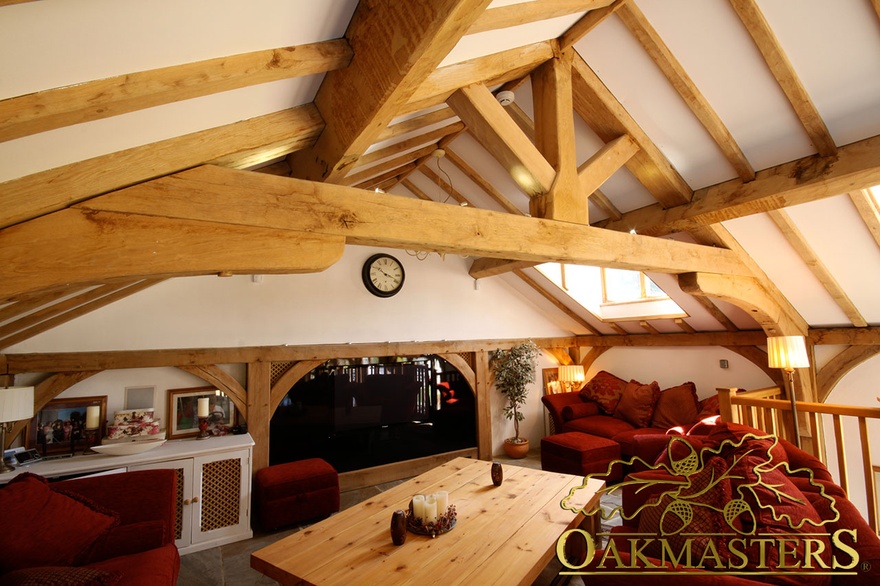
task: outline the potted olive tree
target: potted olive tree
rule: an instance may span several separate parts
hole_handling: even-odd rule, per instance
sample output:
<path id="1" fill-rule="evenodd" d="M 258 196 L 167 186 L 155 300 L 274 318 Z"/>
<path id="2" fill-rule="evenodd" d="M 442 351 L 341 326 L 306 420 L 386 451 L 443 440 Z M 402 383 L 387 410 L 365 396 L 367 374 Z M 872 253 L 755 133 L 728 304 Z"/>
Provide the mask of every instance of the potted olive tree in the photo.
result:
<path id="1" fill-rule="evenodd" d="M 504 446 L 505 453 L 511 458 L 524 458 L 530 449 L 528 439 L 519 436 L 519 422 L 525 418 L 520 408 L 525 404 L 528 394 L 527 385 L 535 381 L 536 367 L 536 359 L 539 349 L 530 339 L 507 350 L 496 350 L 493 354 L 491 361 L 495 387 L 505 396 L 507 403 L 504 408 L 504 413 L 507 418 L 513 420 L 515 433 L 514 437 L 505 439 Z"/>

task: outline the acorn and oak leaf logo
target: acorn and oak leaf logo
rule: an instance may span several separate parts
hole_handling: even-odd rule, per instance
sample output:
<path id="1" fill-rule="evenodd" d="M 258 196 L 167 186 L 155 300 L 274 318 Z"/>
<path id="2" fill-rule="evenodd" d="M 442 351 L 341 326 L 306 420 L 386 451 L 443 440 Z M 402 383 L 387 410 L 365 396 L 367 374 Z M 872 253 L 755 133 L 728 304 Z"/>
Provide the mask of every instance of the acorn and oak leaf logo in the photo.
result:
<path id="1" fill-rule="evenodd" d="M 660 528 L 663 535 L 672 535 L 685 531 L 694 522 L 696 509 L 708 509 L 721 514 L 728 528 L 739 534 L 753 534 L 757 528 L 755 507 L 768 512 L 776 522 L 783 522 L 792 529 L 800 529 L 807 523 L 818 524 L 806 517 L 794 518 L 788 513 L 775 511 L 774 503 L 806 504 L 800 496 L 787 493 L 785 484 L 766 479 L 776 470 L 787 476 L 803 476 L 823 499 L 827 499 L 832 516 L 821 519 L 818 525 L 837 522 L 840 517 L 833 496 L 827 494 L 823 485 L 815 481 L 813 471 L 807 468 L 791 469 L 787 461 L 774 458 L 779 440 L 775 436 L 747 434 L 737 441 L 725 440 L 716 448 L 706 447 L 698 450 L 688 441 L 675 435 L 671 438 L 666 449 L 666 457 L 658 464 L 649 464 L 637 456 L 623 463 L 628 467 L 639 461 L 648 471 L 664 471 L 669 474 L 658 478 L 657 474 L 632 475 L 622 482 L 602 489 L 602 493 L 611 495 L 633 486 L 636 494 L 652 488 L 661 488 L 662 499 L 650 499 L 627 515 L 622 506 L 585 512 L 569 503 L 577 491 L 586 488 L 590 478 L 604 479 L 616 462 L 610 463 L 605 473 L 587 475 L 582 485 L 573 488 L 561 503 L 563 509 L 590 514 L 600 514 L 603 520 L 609 520 L 616 515 L 627 521 L 635 519 L 648 508 L 663 505 L 664 509 L 660 515 Z M 736 495 L 723 499 L 723 505 L 712 504 L 720 499 L 706 498 L 714 491 L 718 491 L 725 480 L 735 486 Z M 717 466 L 718 458 L 722 458 L 726 465 Z"/>

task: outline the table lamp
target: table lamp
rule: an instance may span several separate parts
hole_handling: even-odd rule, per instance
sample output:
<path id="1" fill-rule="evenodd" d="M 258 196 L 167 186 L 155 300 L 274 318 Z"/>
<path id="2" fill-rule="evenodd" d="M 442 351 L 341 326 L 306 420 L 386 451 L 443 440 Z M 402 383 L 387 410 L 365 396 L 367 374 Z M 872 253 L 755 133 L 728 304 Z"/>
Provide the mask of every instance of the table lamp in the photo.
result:
<path id="1" fill-rule="evenodd" d="M 6 435 L 7 431 L 11 432 L 15 422 L 32 418 L 34 414 L 34 387 L 9 387 L 0 389 L 0 452 L 6 449 Z M 12 471 L 14 469 L 7 465 L 4 460 L 0 457 L 0 473 Z"/>
<path id="2" fill-rule="evenodd" d="M 809 367 L 809 361 L 803 336 L 779 336 L 777 337 L 768 337 L 768 365 L 772 368 L 780 368 L 788 374 L 789 386 L 788 391 L 790 400 L 793 419 L 794 443 L 801 448 L 798 417 L 797 412 L 796 397 L 793 380 L 794 369 Z"/>
<path id="3" fill-rule="evenodd" d="M 581 385 L 585 380 L 585 376 L 584 367 L 581 365 L 559 365 L 557 379 L 567 390 L 567 392 L 572 392 L 576 390 L 580 390 Z"/>

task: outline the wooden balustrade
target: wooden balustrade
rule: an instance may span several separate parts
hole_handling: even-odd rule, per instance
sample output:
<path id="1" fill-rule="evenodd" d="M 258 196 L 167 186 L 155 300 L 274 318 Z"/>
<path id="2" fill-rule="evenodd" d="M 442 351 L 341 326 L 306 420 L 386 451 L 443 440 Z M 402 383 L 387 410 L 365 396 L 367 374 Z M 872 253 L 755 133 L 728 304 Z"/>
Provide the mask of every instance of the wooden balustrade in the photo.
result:
<path id="1" fill-rule="evenodd" d="M 826 465 L 824 433 L 821 416 L 827 415 L 831 418 L 835 442 L 840 485 L 848 495 L 850 486 L 842 417 L 852 417 L 857 420 L 859 437 L 860 456 L 858 460 L 862 465 L 865 481 L 865 490 L 869 523 L 876 531 L 880 531 L 878 523 L 877 500 L 867 423 L 870 418 L 880 420 L 880 408 L 856 407 L 798 401 L 797 406 L 798 413 L 806 419 L 807 426 L 801 425 L 801 438 L 806 450 L 816 456 Z M 736 422 L 756 428 L 789 440 L 793 439 L 793 430 L 790 401 L 778 398 L 784 396 L 783 390 L 775 387 L 751 391 L 723 388 L 717 388 L 722 420 Z"/>

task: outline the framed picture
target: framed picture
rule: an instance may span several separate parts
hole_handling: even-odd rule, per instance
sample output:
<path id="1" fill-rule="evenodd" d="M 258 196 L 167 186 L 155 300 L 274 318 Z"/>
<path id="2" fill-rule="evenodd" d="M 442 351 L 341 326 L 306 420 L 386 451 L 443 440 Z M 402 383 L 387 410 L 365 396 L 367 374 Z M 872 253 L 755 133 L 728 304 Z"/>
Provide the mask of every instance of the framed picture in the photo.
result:
<path id="1" fill-rule="evenodd" d="M 545 395 L 556 394 L 563 391 L 558 379 L 558 368 L 544 368 L 542 371 L 542 376 Z"/>
<path id="2" fill-rule="evenodd" d="M 230 399 L 214 387 L 199 387 L 201 388 L 169 389 L 168 393 L 167 414 L 167 439 L 176 439 L 192 437 L 198 434 L 198 398 L 209 398 L 208 434 L 217 435 L 224 435 L 231 434 L 236 422 L 237 415 L 234 405 Z"/>
<path id="3" fill-rule="evenodd" d="M 84 451 L 94 445 L 99 445 L 106 432 L 107 404 L 107 396 L 93 396 L 56 399 L 49 401 L 32 419 L 28 425 L 26 437 L 26 448 L 35 449 L 44 456 L 55 454 L 72 453 L 78 450 Z M 99 426 L 95 432 L 87 433 L 85 429 L 87 409 L 92 406 L 100 407 Z"/>
<path id="4" fill-rule="evenodd" d="M 125 387 L 125 410 L 134 410 L 151 409 L 155 407 L 155 386 L 147 386 L 143 387 Z"/>

